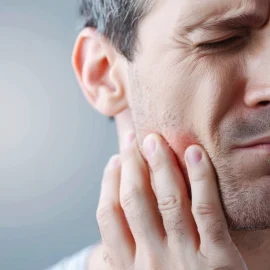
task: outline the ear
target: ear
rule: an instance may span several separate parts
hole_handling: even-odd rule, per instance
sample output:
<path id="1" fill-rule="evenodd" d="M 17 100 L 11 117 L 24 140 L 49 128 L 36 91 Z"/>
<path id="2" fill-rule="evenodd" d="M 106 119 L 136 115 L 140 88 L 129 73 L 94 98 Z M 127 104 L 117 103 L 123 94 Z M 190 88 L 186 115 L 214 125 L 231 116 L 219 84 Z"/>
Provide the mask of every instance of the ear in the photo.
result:
<path id="1" fill-rule="evenodd" d="M 73 67 L 77 78 L 85 96 L 89 103 L 97 110 L 104 115 L 112 117 L 115 116 L 128 107 L 125 93 L 124 78 L 120 66 L 122 61 L 118 60 L 122 57 L 115 49 L 111 43 L 104 37 L 98 33 L 92 28 L 85 28 L 80 33 L 76 41 L 73 52 L 72 61 Z"/>

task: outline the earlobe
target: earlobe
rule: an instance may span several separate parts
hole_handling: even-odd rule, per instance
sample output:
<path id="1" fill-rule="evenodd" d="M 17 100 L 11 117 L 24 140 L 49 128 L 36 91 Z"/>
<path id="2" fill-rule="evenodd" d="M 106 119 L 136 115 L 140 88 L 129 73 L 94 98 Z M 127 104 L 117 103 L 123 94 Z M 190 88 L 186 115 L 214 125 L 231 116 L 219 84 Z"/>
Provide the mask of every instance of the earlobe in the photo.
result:
<path id="1" fill-rule="evenodd" d="M 123 110 L 127 107 L 123 82 L 121 80 L 121 76 L 115 74 L 120 72 L 117 63 L 117 53 L 111 44 L 103 37 L 98 34 L 94 29 L 88 28 L 82 30 L 78 37 L 74 48 L 72 62 L 75 73 L 81 87 L 86 98 L 91 105 L 102 114 L 109 116 L 114 116 Z"/>

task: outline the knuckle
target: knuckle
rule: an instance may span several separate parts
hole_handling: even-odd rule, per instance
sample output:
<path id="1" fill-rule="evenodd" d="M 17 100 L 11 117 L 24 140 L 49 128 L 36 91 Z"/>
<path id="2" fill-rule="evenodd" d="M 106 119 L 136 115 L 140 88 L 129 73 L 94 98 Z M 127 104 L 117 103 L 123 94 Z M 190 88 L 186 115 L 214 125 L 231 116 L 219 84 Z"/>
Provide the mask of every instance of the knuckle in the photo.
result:
<path id="1" fill-rule="evenodd" d="M 172 236 L 174 240 L 174 242 L 181 243 L 183 242 L 184 236 L 185 235 L 183 217 L 181 214 L 183 212 L 183 208 L 185 207 L 184 201 L 177 197 L 173 195 L 171 196 L 167 196 L 162 199 L 158 200 L 158 203 L 159 211 L 162 217 L 163 221 L 164 228 L 167 234 Z"/>
<path id="2" fill-rule="evenodd" d="M 98 207 L 97 211 L 96 212 L 96 218 L 98 222 L 98 224 L 102 224 L 101 225 L 105 224 L 110 221 L 113 217 L 118 212 L 118 208 L 117 206 L 113 204 L 110 204 L 104 207 Z"/>
<path id="3" fill-rule="evenodd" d="M 142 196 L 142 192 L 137 188 L 133 188 L 133 189 L 124 195 L 123 194 L 120 198 L 120 202 L 121 206 L 124 210 L 129 209 L 137 202 L 135 201 L 139 201 L 139 200 Z"/>
<path id="4" fill-rule="evenodd" d="M 185 206 L 184 205 L 184 201 L 177 197 L 173 195 L 172 196 L 168 196 L 160 200 L 158 200 L 158 203 L 159 211 L 161 215 L 163 220 L 164 228 L 167 234 L 173 236 L 175 242 L 181 243 L 183 240 L 184 235 L 184 231 L 183 218 L 181 214 L 182 210 Z"/>
<path id="5" fill-rule="evenodd" d="M 229 266 L 223 266 L 219 267 L 213 269 L 215 270 L 234 270 L 234 268 Z"/>
<path id="6" fill-rule="evenodd" d="M 194 205 L 192 210 L 195 215 L 202 216 L 211 216 L 215 215 L 216 211 L 215 208 L 216 208 L 213 204 L 209 203 L 196 203 L 198 204 Z"/>
<path id="7" fill-rule="evenodd" d="M 108 207 L 99 208 L 101 209 L 97 210 L 97 217 L 98 225 L 102 240 L 106 245 L 109 248 L 114 248 L 116 240 L 115 237 L 116 234 L 112 233 L 112 225 L 110 224 L 115 224 L 115 222 L 114 221 L 118 218 L 116 217 L 115 217 L 117 209 L 111 206 L 106 206 Z"/>
<path id="8" fill-rule="evenodd" d="M 171 211 L 175 209 L 183 208 L 184 206 L 184 200 L 182 200 L 178 197 L 174 195 L 169 195 L 164 197 L 158 198 L 157 199 L 158 207 L 161 213 L 164 212 Z"/>
<path id="9" fill-rule="evenodd" d="M 203 264 L 204 268 L 211 270 L 235 270 L 237 269 L 236 266 L 232 266 L 227 264 L 228 265 L 224 265 L 225 263 L 223 265 L 222 261 L 220 264 L 219 261 L 217 259 L 213 260 L 206 259 L 205 255 L 204 257 L 203 255 Z"/>

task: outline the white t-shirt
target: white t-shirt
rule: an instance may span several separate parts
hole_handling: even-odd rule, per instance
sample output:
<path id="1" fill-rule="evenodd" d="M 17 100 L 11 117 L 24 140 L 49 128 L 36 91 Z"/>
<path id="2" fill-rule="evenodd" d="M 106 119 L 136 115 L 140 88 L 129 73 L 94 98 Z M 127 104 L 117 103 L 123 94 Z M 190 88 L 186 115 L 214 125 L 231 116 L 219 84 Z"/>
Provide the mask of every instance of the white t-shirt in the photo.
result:
<path id="1" fill-rule="evenodd" d="M 72 256 L 73 257 L 66 258 L 62 260 L 56 265 L 52 267 L 47 269 L 48 270 L 87 270 L 87 260 L 89 256 L 94 249 L 97 245 L 93 245 L 91 246 L 86 248 Z"/>

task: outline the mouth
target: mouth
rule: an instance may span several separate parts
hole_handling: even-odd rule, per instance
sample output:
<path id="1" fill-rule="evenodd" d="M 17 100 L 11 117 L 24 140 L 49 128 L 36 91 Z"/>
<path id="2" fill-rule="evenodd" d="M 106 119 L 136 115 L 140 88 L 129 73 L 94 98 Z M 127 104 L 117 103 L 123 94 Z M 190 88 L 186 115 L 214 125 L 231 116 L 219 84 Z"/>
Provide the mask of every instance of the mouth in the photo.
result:
<path id="1" fill-rule="evenodd" d="M 268 137 L 262 137 L 245 143 L 233 146 L 232 150 L 260 150 L 270 152 L 270 136 L 266 136 Z"/>

